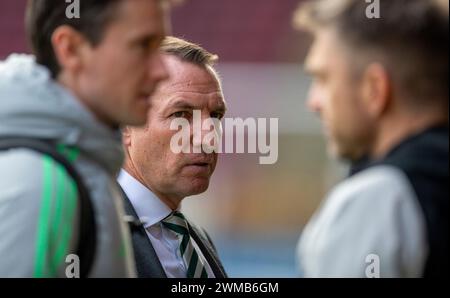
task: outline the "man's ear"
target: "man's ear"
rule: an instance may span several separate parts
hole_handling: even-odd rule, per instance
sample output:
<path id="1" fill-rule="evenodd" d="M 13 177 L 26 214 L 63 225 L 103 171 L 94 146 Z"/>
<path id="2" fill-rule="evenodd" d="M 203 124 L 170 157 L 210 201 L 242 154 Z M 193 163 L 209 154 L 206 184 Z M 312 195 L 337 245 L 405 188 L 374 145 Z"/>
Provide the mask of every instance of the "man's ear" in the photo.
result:
<path id="1" fill-rule="evenodd" d="M 386 69 L 382 64 L 378 63 L 373 63 L 368 66 L 364 72 L 362 80 L 362 94 L 365 106 L 368 113 L 371 117 L 378 118 L 387 109 L 390 104 L 391 99 L 392 95 L 392 84 L 391 79 Z"/>
<path id="2" fill-rule="evenodd" d="M 82 51 L 82 47 L 86 45 L 86 41 L 81 33 L 80 33 L 70 26 L 66 25 L 62 25 L 56 29 L 53 33 L 51 37 L 51 41 L 54 51 L 57 60 L 62 69 L 68 70 L 72 72 L 76 72 L 82 64 L 82 59 L 81 55 Z"/>

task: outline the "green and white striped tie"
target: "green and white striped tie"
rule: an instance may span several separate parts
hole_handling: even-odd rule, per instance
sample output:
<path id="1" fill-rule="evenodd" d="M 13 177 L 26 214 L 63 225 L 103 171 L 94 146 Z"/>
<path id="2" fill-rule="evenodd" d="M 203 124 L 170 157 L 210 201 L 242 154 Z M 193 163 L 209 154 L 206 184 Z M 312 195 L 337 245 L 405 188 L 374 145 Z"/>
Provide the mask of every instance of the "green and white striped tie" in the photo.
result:
<path id="1" fill-rule="evenodd" d="M 208 278 L 208 275 L 206 271 L 204 261 L 199 256 L 193 244 L 193 241 L 190 236 L 189 229 L 187 222 L 183 214 L 177 211 L 175 211 L 163 220 L 162 221 L 163 226 L 172 231 L 180 238 L 180 245 L 179 247 L 181 255 L 186 265 L 187 269 L 187 278 Z"/>

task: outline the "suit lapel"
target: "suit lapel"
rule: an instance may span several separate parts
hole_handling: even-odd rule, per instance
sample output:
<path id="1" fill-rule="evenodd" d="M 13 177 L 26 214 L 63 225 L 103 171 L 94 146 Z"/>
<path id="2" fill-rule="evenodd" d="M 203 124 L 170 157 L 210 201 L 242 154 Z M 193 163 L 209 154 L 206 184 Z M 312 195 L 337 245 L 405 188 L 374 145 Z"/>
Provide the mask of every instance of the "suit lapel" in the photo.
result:
<path id="1" fill-rule="evenodd" d="M 198 230 L 195 226 L 191 225 L 188 220 L 188 225 L 191 232 L 191 236 L 195 241 L 202 252 L 207 261 L 211 268 L 216 278 L 226 278 L 227 276 L 223 267 L 209 239 L 206 238 L 201 231 Z"/>
<path id="2" fill-rule="evenodd" d="M 148 237 L 143 225 L 135 225 L 131 224 L 130 230 L 132 239 L 136 266 L 139 278 L 168 278 L 164 270 L 151 242 Z M 209 239 L 200 231 L 188 222 L 189 228 L 191 231 L 191 235 L 204 255 L 216 278 L 226 278 L 227 276 L 223 267 Z M 138 219 L 138 216 L 135 210 L 125 192 L 120 188 L 122 192 L 124 200 L 124 207 L 126 214 L 135 218 Z"/>
<path id="3" fill-rule="evenodd" d="M 156 253 L 148 237 L 143 225 L 131 225 L 131 228 L 130 228 L 134 251 L 137 272 L 139 278 L 167 278 L 166 274 Z M 126 194 L 122 191 L 124 199 L 124 205 L 126 214 L 138 219 L 138 216 L 135 210 Z"/>

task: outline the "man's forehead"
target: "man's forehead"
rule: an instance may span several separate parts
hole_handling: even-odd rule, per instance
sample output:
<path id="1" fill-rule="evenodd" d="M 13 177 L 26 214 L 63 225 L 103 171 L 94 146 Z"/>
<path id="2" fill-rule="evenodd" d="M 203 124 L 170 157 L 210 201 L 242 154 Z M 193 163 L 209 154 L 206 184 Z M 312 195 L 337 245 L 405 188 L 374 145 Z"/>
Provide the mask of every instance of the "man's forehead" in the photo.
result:
<path id="1" fill-rule="evenodd" d="M 223 94 L 219 89 L 213 92 L 203 93 L 196 91 L 190 91 L 185 88 L 179 88 L 179 91 L 161 86 L 160 87 L 152 99 L 151 108 L 161 112 L 178 108 L 187 110 L 192 109 L 201 109 L 206 108 L 225 111 L 227 109 Z"/>
<path id="2" fill-rule="evenodd" d="M 203 105 L 206 103 L 215 103 L 220 105 L 224 104 L 222 89 L 218 79 L 213 72 L 209 71 L 203 67 L 187 62 L 182 61 L 173 55 L 164 54 L 163 59 L 169 73 L 169 79 L 160 83 L 154 96 L 154 105 L 157 101 L 159 107 L 164 109 L 183 101 L 188 105 Z"/>
<path id="3" fill-rule="evenodd" d="M 195 103 L 200 104 L 210 102 L 218 103 L 219 104 L 224 103 L 224 99 L 221 90 L 211 90 L 202 92 L 202 91 L 195 88 L 191 89 L 187 88 L 184 88 L 180 86 L 177 90 L 173 89 L 171 90 L 167 89 L 162 91 L 160 94 L 160 98 L 165 102 L 164 105 L 168 106 L 177 105 L 181 105 L 184 103 L 189 103 L 193 104 Z"/>
<path id="4" fill-rule="evenodd" d="M 193 84 L 188 87 L 185 81 L 184 83 L 174 84 L 165 88 L 161 86 L 160 92 L 158 97 L 162 108 L 166 109 L 175 107 L 182 108 L 199 108 L 208 106 L 214 108 L 214 109 L 219 108 L 226 110 L 226 105 L 222 91 L 218 88 L 212 88 L 205 85 L 203 86 L 199 84 Z"/>
<path id="5" fill-rule="evenodd" d="M 320 70 L 323 70 L 327 64 L 331 63 L 333 58 L 335 55 L 332 53 L 336 53 L 338 46 L 335 33 L 329 29 L 323 29 L 316 32 L 314 40 L 308 53 L 307 57 L 305 61 L 305 66 L 306 70 L 313 73 Z"/>
<path id="6" fill-rule="evenodd" d="M 221 96 L 206 98 L 201 99 L 196 97 L 180 97 L 175 96 L 168 98 L 164 106 L 165 109 L 184 109 L 188 110 L 192 109 L 197 110 L 201 110 L 205 109 L 212 110 L 219 110 L 225 112 L 227 108 L 225 102 Z"/>
<path id="7" fill-rule="evenodd" d="M 216 75 L 213 70 L 206 66 L 200 66 L 190 62 L 182 61 L 178 58 L 172 55 L 163 55 L 165 64 L 169 73 L 169 79 L 163 82 L 161 85 L 162 90 L 167 91 L 165 90 L 184 92 L 182 91 L 191 92 L 197 91 L 200 92 L 207 92 L 220 91 L 221 89 L 220 83 Z"/>
<path id="8" fill-rule="evenodd" d="M 191 93 L 208 94 L 221 91 L 219 84 L 213 80 L 205 81 L 201 81 L 194 78 L 188 78 L 190 79 L 169 82 L 161 87 L 163 92 L 178 93 Z"/>
<path id="9" fill-rule="evenodd" d="M 153 0 L 148 1 L 142 0 L 126 1 L 128 0 L 122 0 L 117 3 L 115 18 L 118 20 L 123 20 L 134 21 L 140 17 L 144 17 L 147 15 L 151 14 L 154 16 L 160 16 L 166 10 L 164 5 L 160 5 L 162 4 L 157 1 Z"/>

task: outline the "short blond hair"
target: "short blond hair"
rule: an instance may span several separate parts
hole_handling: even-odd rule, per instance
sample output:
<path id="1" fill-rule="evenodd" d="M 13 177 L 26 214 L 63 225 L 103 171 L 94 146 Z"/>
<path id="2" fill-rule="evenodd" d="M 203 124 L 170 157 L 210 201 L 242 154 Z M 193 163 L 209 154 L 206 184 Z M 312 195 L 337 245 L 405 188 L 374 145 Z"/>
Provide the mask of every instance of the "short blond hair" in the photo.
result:
<path id="1" fill-rule="evenodd" d="M 218 55 L 211 53 L 199 45 L 180 38 L 175 37 L 171 36 L 167 36 L 163 41 L 160 48 L 164 54 L 165 53 L 176 56 L 183 61 L 193 63 L 202 66 L 213 66 L 218 60 Z"/>

